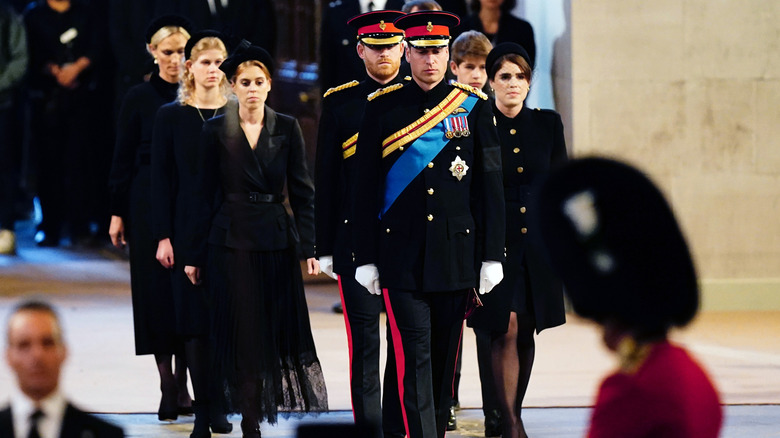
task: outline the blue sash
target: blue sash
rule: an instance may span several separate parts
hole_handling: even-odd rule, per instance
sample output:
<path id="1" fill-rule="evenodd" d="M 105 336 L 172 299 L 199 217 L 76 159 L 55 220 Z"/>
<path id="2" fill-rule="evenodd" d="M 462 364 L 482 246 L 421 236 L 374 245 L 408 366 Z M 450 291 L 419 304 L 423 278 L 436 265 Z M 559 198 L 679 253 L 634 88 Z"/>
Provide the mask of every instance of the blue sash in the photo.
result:
<path id="1" fill-rule="evenodd" d="M 386 176 L 384 203 L 379 216 L 380 220 L 402 192 L 411 182 L 444 148 L 450 140 L 445 137 L 446 128 L 444 119 L 409 145 L 404 152 L 393 165 Z M 476 96 L 470 94 L 460 106 L 470 112 L 478 100 Z M 446 118 L 455 117 L 451 115 Z"/>

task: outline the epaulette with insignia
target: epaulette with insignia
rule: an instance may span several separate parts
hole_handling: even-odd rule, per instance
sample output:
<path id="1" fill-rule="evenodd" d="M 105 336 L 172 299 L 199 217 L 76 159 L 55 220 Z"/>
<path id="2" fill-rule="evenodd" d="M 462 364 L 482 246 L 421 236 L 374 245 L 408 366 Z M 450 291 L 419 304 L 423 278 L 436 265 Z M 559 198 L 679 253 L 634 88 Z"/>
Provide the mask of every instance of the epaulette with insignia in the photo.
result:
<path id="1" fill-rule="evenodd" d="M 403 84 L 399 83 L 383 88 L 377 90 L 368 95 L 367 100 L 371 101 L 377 97 L 399 89 L 403 87 Z"/>
<path id="2" fill-rule="evenodd" d="M 350 82 L 343 84 L 330 88 L 324 93 L 323 98 L 324 98 L 335 92 L 339 91 L 359 85 L 359 81 L 355 80 L 350 81 Z"/>
<path id="3" fill-rule="evenodd" d="M 453 86 L 464 90 L 476 95 L 480 98 L 484 100 L 488 100 L 488 96 L 485 93 L 478 89 L 469 85 L 458 82 L 452 79 L 449 83 Z"/>

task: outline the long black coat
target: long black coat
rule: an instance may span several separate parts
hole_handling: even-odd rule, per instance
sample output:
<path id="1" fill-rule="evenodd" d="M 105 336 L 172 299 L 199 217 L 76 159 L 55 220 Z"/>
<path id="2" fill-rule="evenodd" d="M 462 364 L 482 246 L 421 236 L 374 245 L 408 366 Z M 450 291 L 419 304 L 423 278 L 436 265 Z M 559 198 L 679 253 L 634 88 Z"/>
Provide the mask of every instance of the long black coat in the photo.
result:
<path id="1" fill-rule="evenodd" d="M 384 86 L 369 77 L 359 83 L 345 84 L 344 88 L 330 92 L 323 100 L 318 136 L 316 159 L 315 183 L 317 194 L 315 202 L 316 208 L 316 251 L 318 256 L 333 255 L 334 271 L 342 275 L 351 275 L 354 269 L 352 243 L 353 214 L 352 209 L 353 192 L 356 181 L 356 160 L 354 154 L 356 147 L 345 148 L 344 144 L 354 145 L 354 140 L 348 142 L 353 136 L 357 136 L 365 109 L 367 95 Z"/>
<path id="2" fill-rule="evenodd" d="M 561 282 L 554 276 L 545 256 L 536 232 L 527 222 L 528 208 L 533 208 L 532 185 L 550 170 L 566 161 L 567 156 L 562 123 L 559 115 L 555 111 L 524 108 L 515 118 L 508 118 L 494 107 L 499 135 L 501 142 L 504 191 L 506 202 L 506 262 L 504 266 L 504 279 L 489 294 L 482 296 L 484 306 L 476 310 L 469 319 L 470 326 L 506 333 L 513 298 L 523 290 L 531 295 L 537 331 L 563 324 L 565 320 Z M 525 271 L 516 268 L 525 263 Z M 526 301 L 523 295 L 520 300 Z"/>
<path id="3" fill-rule="evenodd" d="M 383 203 L 386 175 L 400 156 L 414 148 L 397 149 L 382 159 L 382 141 L 415 121 L 444 100 L 455 87 L 443 81 L 426 93 L 413 81 L 409 81 L 400 89 L 377 97 L 368 103 L 358 139 L 356 152 L 359 182 L 356 186 L 355 231 L 356 266 L 372 263 L 378 266 L 382 287 L 429 292 L 461 290 L 477 286 L 479 267 L 484 260 L 503 261 L 504 233 L 504 206 L 500 167 L 500 150 L 491 107 L 487 101 L 479 99 L 468 115 L 471 136 L 452 139 L 406 188 L 380 220 L 378 216 Z M 457 180 L 450 168 L 458 156 L 470 167 L 461 180 Z"/>
<path id="4" fill-rule="evenodd" d="M 170 237 L 174 253 L 174 267 L 171 273 L 178 333 L 185 335 L 204 335 L 208 333 L 209 321 L 203 287 L 193 285 L 184 273 L 184 266 L 193 265 L 192 261 L 187 260 L 188 248 L 191 243 L 187 236 L 187 231 L 193 218 L 198 212 L 189 193 L 198 183 L 198 163 L 200 140 L 204 119 L 224 111 L 224 109 L 198 109 L 192 106 L 171 102 L 161 107 L 157 114 L 154 126 L 152 148 L 152 197 L 153 229 L 156 242 Z"/>
<path id="5" fill-rule="evenodd" d="M 152 226 L 151 173 L 151 142 L 156 111 L 164 104 L 173 101 L 179 85 L 168 83 L 155 74 L 146 82 L 131 88 L 125 97 L 118 121 L 116 142 L 109 184 L 111 194 L 110 213 L 124 219 L 130 254 L 131 281 L 136 349 L 136 354 L 173 354 L 176 343 L 172 290 L 168 272 L 156 259 L 157 242 Z"/>
<path id="6" fill-rule="evenodd" d="M 198 177 L 195 196 L 199 197 L 200 212 L 192 218 L 193 228 L 189 238 L 196 242 L 189 257 L 194 266 L 204 266 L 206 261 L 206 243 L 236 249 L 251 251 L 276 251 L 299 245 L 306 258 L 314 257 L 314 189 L 308 169 L 302 132 L 296 119 L 265 107 L 265 121 L 255 151 L 251 148 L 239 123 L 238 106 L 228 105 L 226 114 L 209 120 L 203 126 L 201 153 L 198 166 L 202 171 L 202 177 Z M 294 223 L 281 202 L 250 202 L 250 191 L 266 195 L 281 196 L 286 183 Z M 223 199 L 214 212 L 213 200 L 217 198 Z"/>

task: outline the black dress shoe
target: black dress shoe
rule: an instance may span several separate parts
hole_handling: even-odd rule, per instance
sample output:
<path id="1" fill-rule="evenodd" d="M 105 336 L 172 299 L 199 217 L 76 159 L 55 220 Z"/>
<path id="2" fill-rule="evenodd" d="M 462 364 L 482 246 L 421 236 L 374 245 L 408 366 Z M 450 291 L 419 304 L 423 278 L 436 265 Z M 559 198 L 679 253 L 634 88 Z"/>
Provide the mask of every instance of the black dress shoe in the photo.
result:
<path id="1" fill-rule="evenodd" d="M 484 422 L 485 430 L 485 437 L 500 437 L 503 432 L 503 423 L 502 419 L 501 414 L 498 410 L 491 410 L 486 413 Z"/>
<path id="2" fill-rule="evenodd" d="M 449 415 L 446 430 L 449 431 L 453 431 L 457 429 L 457 421 L 456 414 L 455 405 L 451 405 L 449 411 Z"/>
<path id="3" fill-rule="evenodd" d="M 57 238 L 51 237 L 47 235 L 46 236 L 36 242 L 37 247 L 55 247 L 59 246 L 59 238 Z"/>
<path id="4" fill-rule="evenodd" d="M 261 433 L 260 428 L 257 420 L 252 420 L 242 419 L 241 423 L 242 435 L 243 438 L 261 438 Z"/>
<path id="5" fill-rule="evenodd" d="M 212 421 L 210 424 L 211 431 L 216 434 L 227 434 L 231 433 L 233 429 L 233 425 L 227 420 L 226 416 L 222 415 L 221 418 L 214 419 L 212 415 Z"/>

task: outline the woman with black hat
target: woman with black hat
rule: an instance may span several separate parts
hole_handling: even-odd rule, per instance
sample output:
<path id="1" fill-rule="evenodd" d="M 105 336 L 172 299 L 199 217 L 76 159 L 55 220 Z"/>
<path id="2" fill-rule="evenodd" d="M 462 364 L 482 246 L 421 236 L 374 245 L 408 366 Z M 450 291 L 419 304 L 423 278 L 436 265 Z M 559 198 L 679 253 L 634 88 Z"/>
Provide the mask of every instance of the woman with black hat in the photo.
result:
<path id="1" fill-rule="evenodd" d="M 221 65 L 237 98 L 238 106 L 229 106 L 225 114 L 206 121 L 201 138 L 201 159 L 196 168 L 203 172 L 194 191 L 201 207 L 191 219 L 194 226 L 189 238 L 195 243 L 185 271 L 193 283 L 201 282 L 201 271 L 214 301 L 213 317 L 215 356 L 214 374 L 220 389 L 227 397 L 223 413 L 242 413 L 241 427 L 245 437 L 260 437 L 259 421 L 275 423 L 278 411 L 327 411 L 327 397 L 324 380 L 313 341 L 296 249 L 298 245 L 306 257 L 309 275 L 318 275 L 319 267 L 314 255 L 314 191 L 307 167 L 302 132 L 296 119 L 276 112 L 265 105 L 272 82 L 273 62 L 269 54 L 260 47 L 250 46 L 238 50 Z M 281 195 L 286 183 L 294 219 L 288 215 Z"/>
<path id="2" fill-rule="evenodd" d="M 136 351 L 137 355 L 154 354 L 161 380 L 162 399 L 157 413 L 160 420 L 176 420 L 181 406 L 183 413 L 191 413 L 191 401 L 187 390 L 186 365 L 183 359 L 182 344 L 175 330 L 174 306 L 169 273 L 155 259 L 157 244 L 152 227 L 151 184 L 151 141 L 155 115 L 160 106 L 175 99 L 182 66 L 182 57 L 186 43 L 190 36 L 190 25 L 186 19 L 173 15 L 158 17 L 148 27 L 146 33 L 147 48 L 159 70 L 152 74 L 149 81 L 131 88 L 125 96 L 118 118 L 116 142 L 109 183 L 111 195 L 110 204 L 111 219 L 109 233 L 113 244 L 121 249 L 129 243 L 131 283 Z M 171 364 L 174 353 L 176 357 L 176 377 Z"/>
<path id="3" fill-rule="evenodd" d="M 223 415 L 209 415 L 210 400 L 218 395 L 209 393 L 211 378 L 208 359 L 208 344 L 210 324 L 204 288 L 192 284 L 184 273 L 186 263 L 184 246 L 189 244 L 185 230 L 190 222 L 193 208 L 187 194 L 188 188 L 196 184 L 194 179 L 197 175 L 197 148 L 204 121 L 223 112 L 231 92 L 224 74 L 219 67 L 227 56 L 227 49 L 219 32 L 207 30 L 194 33 L 185 46 L 185 68 L 180 83 L 176 101 L 164 105 L 158 110 L 154 125 L 152 147 L 152 202 L 155 238 L 158 243 L 157 260 L 170 272 L 173 289 L 176 329 L 177 333 L 184 340 L 184 351 L 195 397 L 193 404 L 195 423 L 191 438 L 210 437 L 209 424 L 213 432 L 228 433 L 233 428 Z"/>
<path id="4" fill-rule="evenodd" d="M 505 277 L 490 294 L 483 297 L 484 307 L 476 310 L 469 319 L 470 326 L 489 333 L 493 375 L 503 419 L 503 437 L 526 437 L 521 414 L 522 404 L 529 381 L 535 354 L 534 333 L 563 324 L 565 320 L 562 289 L 559 281 L 552 275 L 539 244 L 535 239 L 536 231 L 527 224 L 526 216 L 531 202 L 531 188 L 537 178 L 567 160 L 561 117 L 554 111 L 527 108 L 524 104 L 530 87 L 532 72 L 532 61 L 522 46 L 514 43 L 503 43 L 494 47 L 485 59 L 490 87 L 495 91 L 494 112 L 501 145 L 506 217 L 506 247 Z"/>
<path id="5" fill-rule="evenodd" d="M 723 418 L 717 392 L 706 373 L 684 348 L 668 341 L 667 334 L 672 327 L 683 327 L 692 320 L 698 310 L 699 292 L 695 269 L 684 237 L 669 206 L 661 193 L 645 175 L 626 164 L 602 158 L 589 158 L 574 161 L 551 175 L 541 188 L 534 217 L 555 269 L 565 283 L 567 294 L 576 312 L 602 326 L 604 343 L 619 356 L 619 369 L 602 382 L 591 417 L 589 437 L 658 437 L 713 438 L 718 436 Z"/>

